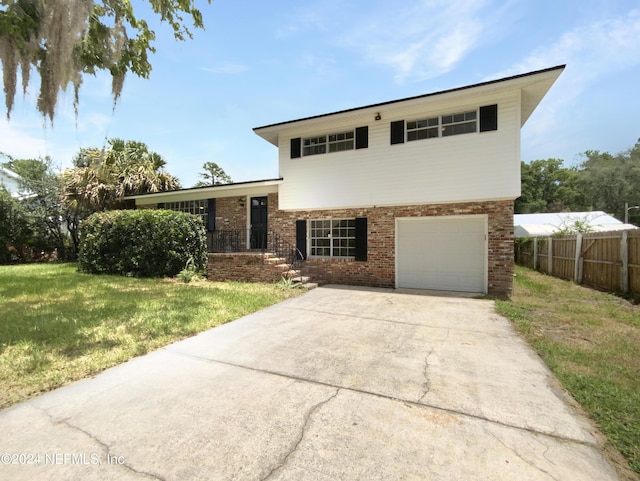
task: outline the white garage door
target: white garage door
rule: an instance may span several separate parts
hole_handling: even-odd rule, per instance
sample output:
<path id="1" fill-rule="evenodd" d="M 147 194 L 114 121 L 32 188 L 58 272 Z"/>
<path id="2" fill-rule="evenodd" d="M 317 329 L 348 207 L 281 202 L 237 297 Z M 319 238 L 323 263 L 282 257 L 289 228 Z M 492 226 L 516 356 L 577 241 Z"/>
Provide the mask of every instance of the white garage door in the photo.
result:
<path id="1" fill-rule="evenodd" d="M 475 292 L 486 292 L 485 282 L 486 276 L 486 216 L 453 217 L 442 217 L 397 219 L 397 240 L 396 248 L 397 287 L 410 288 Z"/>

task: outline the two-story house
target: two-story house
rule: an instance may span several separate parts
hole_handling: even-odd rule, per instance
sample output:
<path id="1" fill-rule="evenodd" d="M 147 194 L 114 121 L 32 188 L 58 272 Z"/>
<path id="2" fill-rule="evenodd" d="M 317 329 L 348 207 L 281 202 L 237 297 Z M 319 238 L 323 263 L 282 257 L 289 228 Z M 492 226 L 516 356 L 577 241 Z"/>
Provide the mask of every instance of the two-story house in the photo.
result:
<path id="1" fill-rule="evenodd" d="M 560 66 L 516 76 L 424 95 L 258 127 L 253 131 L 279 149 L 279 178 L 131 197 L 139 208 L 169 208 L 202 215 L 209 234 L 211 278 L 262 279 L 259 265 L 234 253 L 238 251 L 293 251 L 302 267 L 324 282 L 368 286 L 446 290 L 508 295 L 513 287 L 513 202 L 520 194 L 520 130 L 565 67 Z"/>

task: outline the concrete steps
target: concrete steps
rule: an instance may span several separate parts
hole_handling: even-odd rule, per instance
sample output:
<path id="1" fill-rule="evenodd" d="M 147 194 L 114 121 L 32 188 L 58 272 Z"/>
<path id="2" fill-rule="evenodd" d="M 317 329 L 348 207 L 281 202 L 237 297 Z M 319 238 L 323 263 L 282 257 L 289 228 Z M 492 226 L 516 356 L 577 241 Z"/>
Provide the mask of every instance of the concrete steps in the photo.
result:
<path id="1" fill-rule="evenodd" d="M 312 281 L 312 276 L 302 272 L 305 269 L 298 270 L 292 269 L 290 265 L 286 263 L 286 259 L 277 257 L 273 254 L 265 253 L 263 259 L 265 264 L 271 266 L 271 268 L 278 272 L 282 277 L 291 281 L 294 285 L 299 284 L 308 289 L 318 287 L 318 283 Z"/>

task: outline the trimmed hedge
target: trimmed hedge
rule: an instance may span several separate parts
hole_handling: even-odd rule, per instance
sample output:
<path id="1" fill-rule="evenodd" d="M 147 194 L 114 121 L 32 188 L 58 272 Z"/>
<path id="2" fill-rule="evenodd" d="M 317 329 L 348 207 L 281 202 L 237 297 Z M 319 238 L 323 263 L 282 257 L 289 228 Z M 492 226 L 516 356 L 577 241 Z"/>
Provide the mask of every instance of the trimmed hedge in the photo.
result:
<path id="1" fill-rule="evenodd" d="M 196 270 L 206 269 L 207 257 L 206 232 L 199 216 L 167 210 L 116 210 L 93 214 L 80 225 L 80 239 L 78 259 L 80 264 L 80 270 L 91 273 L 106 273 L 140 277 L 173 277 L 185 268 L 191 257 Z"/>

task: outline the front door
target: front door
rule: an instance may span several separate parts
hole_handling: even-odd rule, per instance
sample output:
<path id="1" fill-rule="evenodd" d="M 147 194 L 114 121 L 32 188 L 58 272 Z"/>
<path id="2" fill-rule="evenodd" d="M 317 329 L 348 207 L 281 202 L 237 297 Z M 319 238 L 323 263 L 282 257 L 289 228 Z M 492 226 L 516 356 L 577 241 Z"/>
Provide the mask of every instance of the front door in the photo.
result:
<path id="1" fill-rule="evenodd" d="M 267 197 L 251 197 L 251 210 L 250 219 L 251 225 L 250 234 L 250 245 L 251 249 L 265 249 L 267 245 Z"/>

